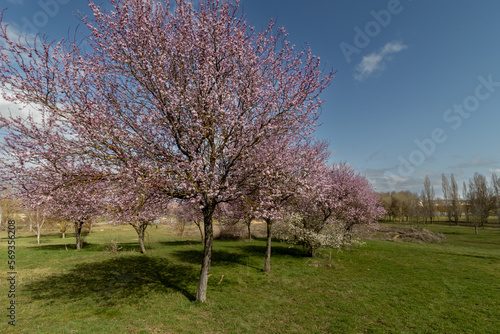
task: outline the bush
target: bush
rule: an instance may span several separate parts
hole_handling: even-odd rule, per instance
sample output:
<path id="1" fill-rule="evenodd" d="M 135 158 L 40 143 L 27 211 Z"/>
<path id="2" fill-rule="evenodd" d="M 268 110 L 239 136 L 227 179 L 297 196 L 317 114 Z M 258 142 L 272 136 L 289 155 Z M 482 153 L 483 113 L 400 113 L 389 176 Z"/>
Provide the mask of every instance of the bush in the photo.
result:
<path id="1" fill-rule="evenodd" d="M 112 240 L 107 240 L 106 243 L 105 251 L 109 252 L 113 254 L 117 254 L 117 252 L 123 248 L 118 241 L 111 239 Z"/>
<path id="2" fill-rule="evenodd" d="M 316 250 L 323 247 L 339 248 L 351 244 L 351 234 L 346 228 L 346 224 L 340 221 L 334 222 L 326 222 L 316 219 L 307 219 L 296 212 L 286 216 L 282 224 L 278 224 L 276 231 L 279 238 L 293 244 L 300 244 L 304 246 L 309 256 L 314 257 Z"/>

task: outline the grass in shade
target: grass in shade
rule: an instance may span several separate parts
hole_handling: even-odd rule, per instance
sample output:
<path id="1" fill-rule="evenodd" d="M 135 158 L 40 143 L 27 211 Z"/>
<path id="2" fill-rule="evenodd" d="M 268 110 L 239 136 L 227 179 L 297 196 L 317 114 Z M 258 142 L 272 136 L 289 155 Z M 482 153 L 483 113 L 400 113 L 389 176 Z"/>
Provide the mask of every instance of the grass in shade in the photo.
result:
<path id="1" fill-rule="evenodd" d="M 41 245 L 25 231 L 16 242 L 16 328 L 7 325 L 8 286 L 6 278 L 0 281 L 1 313 L 0 333 L 406 333 L 497 333 L 500 326 L 500 229 L 482 229 L 477 236 L 471 227 L 429 226 L 430 230 L 445 234 L 447 241 L 441 244 L 421 244 L 373 240 L 366 240 L 364 245 L 342 251 L 325 249 L 314 259 L 304 257 L 302 249 L 278 242 L 273 243 L 272 274 L 263 274 L 265 240 L 215 241 L 206 305 L 194 302 L 203 246 L 195 234 L 182 240 L 163 227 L 149 230 L 147 255 L 140 254 L 137 236 L 131 227 L 97 227 L 86 238 L 87 246 L 81 251 L 74 251 L 72 235 L 63 240 L 56 234 L 43 236 Z M 3 276 L 7 277 L 7 234 L 3 232 L 0 250 Z M 120 243 L 116 253 L 110 251 L 114 242 Z"/>

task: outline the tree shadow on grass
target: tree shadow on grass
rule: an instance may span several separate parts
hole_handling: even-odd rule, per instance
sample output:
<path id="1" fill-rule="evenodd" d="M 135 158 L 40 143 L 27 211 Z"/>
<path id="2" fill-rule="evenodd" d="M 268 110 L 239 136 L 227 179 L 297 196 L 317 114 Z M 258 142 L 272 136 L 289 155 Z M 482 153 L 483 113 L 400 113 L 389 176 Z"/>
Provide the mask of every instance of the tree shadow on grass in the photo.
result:
<path id="1" fill-rule="evenodd" d="M 117 245 L 118 249 L 118 253 L 124 251 L 135 251 L 139 253 L 141 252 L 141 248 L 139 243 L 138 242 L 134 242 L 124 243 L 118 242 Z M 105 244 L 103 248 L 101 249 L 104 251 L 111 251 L 112 247 L 110 244 Z M 146 252 L 147 254 L 147 251 L 153 249 L 150 245 L 146 244 L 145 246 Z"/>
<path id="2" fill-rule="evenodd" d="M 244 255 L 221 250 L 212 250 L 212 257 L 211 264 L 217 266 L 231 266 L 237 264 L 244 264 L 243 260 L 245 257 Z M 201 264 L 203 257 L 203 252 L 198 250 L 181 250 L 173 253 L 173 255 L 181 261 L 193 264 Z"/>
<path id="3" fill-rule="evenodd" d="M 197 240 L 184 240 L 180 241 L 163 241 L 158 243 L 165 246 L 174 246 L 193 245 L 201 245 L 201 241 Z"/>
<path id="4" fill-rule="evenodd" d="M 226 251 L 224 250 L 212 250 L 211 266 L 214 267 L 215 266 L 219 267 L 228 266 L 234 267 L 235 266 L 240 265 L 260 270 L 260 268 L 251 265 L 248 259 L 248 254 L 244 254 Z M 203 251 L 193 250 L 181 250 L 179 251 L 173 252 L 173 257 L 174 256 L 181 261 L 184 262 L 198 265 L 202 263 L 203 257 Z"/>
<path id="5" fill-rule="evenodd" d="M 49 238 L 61 238 L 61 233 L 59 232 L 54 232 L 50 233 L 42 233 L 41 238 L 41 240 Z M 35 239 L 36 241 L 37 236 L 35 232 L 30 232 L 34 234 L 28 235 L 24 235 L 20 238 L 27 239 Z M 70 233 L 66 233 L 66 236 L 70 235 Z"/>
<path id="6" fill-rule="evenodd" d="M 289 256 L 299 258 L 304 258 L 304 251 L 294 246 L 288 245 L 274 245 L 273 243 L 271 251 L 271 256 Z M 266 246 L 250 245 L 243 245 L 238 247 L 244 252 L 256 256 L 260 256 L 265 257 Z"/>
<path id="7" fill-rule="evenodd" d="M 69 244 L 55 244 L 57 245 L 52 244 L 44 245 L 43 244 L 31 246 L 26 247 L 32 250 L 36 251 L 47 250 L 52 250 L 56 251 L 65 250 L 75 250 L 77 246 L 73 243 L 71 244 L 67 243 Z"/>
<path id="8" fill-rule="evenodd" d="M 75 243 L 70 243 L 66 244 L 52 244 L 42 245 L 44 244 L 29 246 L 27 247 L 36 251 L 49 250 L 53 250 L 57 251 L 64 250 L 75 250 L 76 248 Z M 85 243 L 82 250 L 85 251 L 111 251 L 112 249 L 111 244 L 89 243 Z M 117 252 L 128 251 L 137 251 L 139 254 L 141 250 L 139 243 L 135 242 L 125 243 L 117 242 Z M 146 244 L 146 251 L 152 248 Z"/>
<path id="9" fill-rule="evenodd" d="M 126 300 L 141 298 L 151 293 L 181 292 L 189 300 L 194 301 L 195 297 L 190 291 L 195 289 L 198 271 L 191 266 L 174 264 L 162 258 L 152 258 L 145 256 L 128 256 L 95 263 L 80 264 L 67 273 L 53 275 L 30 283 L 25 286 L 34 300 L 56 300 L 60 302 L 89 298 L 100 304 L 107 305 L 114 305 Z"/>

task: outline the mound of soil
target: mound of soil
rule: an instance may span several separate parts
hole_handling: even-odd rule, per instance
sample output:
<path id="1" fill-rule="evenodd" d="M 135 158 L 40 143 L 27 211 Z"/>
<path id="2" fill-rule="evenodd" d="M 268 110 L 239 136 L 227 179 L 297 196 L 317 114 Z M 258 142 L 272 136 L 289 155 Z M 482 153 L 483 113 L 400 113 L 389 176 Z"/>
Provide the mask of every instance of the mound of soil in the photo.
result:
<path id="1" fill-rule="evenodd" d="M 394 226 L 380 225 L 377 233 L 373 237 L 374 239 L 396 241 L 408 242 L 421 243 L 440 243 L 445 241 L 446 237 L 442 234 L 433 232 L 423 228 L 417 227 L 404 227 Z"/>

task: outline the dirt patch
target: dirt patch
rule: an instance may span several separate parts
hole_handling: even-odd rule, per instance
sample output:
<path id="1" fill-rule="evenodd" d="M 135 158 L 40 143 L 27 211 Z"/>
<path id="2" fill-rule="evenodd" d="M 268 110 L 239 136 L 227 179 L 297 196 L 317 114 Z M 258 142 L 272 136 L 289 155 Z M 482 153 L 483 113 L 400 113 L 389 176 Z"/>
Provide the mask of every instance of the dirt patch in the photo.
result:
<path id="1" fill-rule="evenodd" d="M 420 243 L 441 243 L 445 241 L 446 237 L 440 233 L 436 233 L 426 229 L 418 227 L 408 227 L 386 226 L 380 226 L 376 234 L 380 237 L 377 239 L 385 240 L 398 241 Z"/>
<path id="2" fill-rule="evenodd" d="M 379 240 L 398 241 L 404 242 L 425 243 L 441 243 L 446 241 L 446 237 L 440 233 L 433 232 L 424 228 L 416 227 L 390 226 L 388 225 L 379 225 L 375 233 L 362 229 L 357 229 L 355 234 L 362 235 L 363 238 Z"/>

